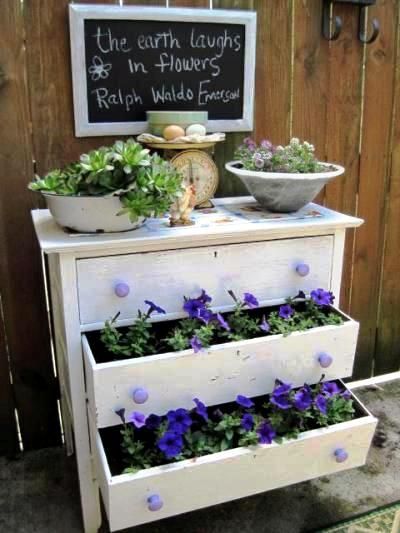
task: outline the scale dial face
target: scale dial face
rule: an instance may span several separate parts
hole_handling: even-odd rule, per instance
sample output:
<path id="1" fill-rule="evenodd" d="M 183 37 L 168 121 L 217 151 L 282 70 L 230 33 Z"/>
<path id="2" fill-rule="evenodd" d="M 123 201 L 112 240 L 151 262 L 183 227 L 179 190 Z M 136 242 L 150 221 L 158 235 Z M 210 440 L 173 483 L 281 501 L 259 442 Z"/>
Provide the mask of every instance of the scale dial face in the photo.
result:
<path id="1" fill-rule="evenodd" d="M 180 171 L 184 178 L 185 186 L 194 185 L 196 193 L 196 205 L 202 204 L 212 198 L 218 186 L 218 170 L 214 162 L 208 153 L 200 150 L 185 150 L 172 158 L 171 163 Z"/>

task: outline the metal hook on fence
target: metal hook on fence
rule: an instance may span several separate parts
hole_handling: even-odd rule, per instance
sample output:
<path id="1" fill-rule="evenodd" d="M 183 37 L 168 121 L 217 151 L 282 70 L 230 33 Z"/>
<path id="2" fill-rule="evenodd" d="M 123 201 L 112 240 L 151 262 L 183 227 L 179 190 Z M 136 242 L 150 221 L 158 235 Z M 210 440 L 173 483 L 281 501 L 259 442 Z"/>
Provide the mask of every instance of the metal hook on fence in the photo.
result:
<path id="1" fill-rule="evenodd" d="M 324 37 L 328 40 L 332 41 L 337 40 L 341 32 L 342 28 L 342 21 L 340 17 L 336 15 L 332 20 L 331 16 L 331 12 L 332 0 L 324 0 L 323 8 L 322 27 L 322 32 Z"/>
<path id="2" fill-rule="evenodd" d="M 359 40 L 365 44 L 369 44 L 375 41 L 379 34 L 380 28 L 379 21 L 374 17 L 371 22 L 372 26 L 372 33 L 369 38 L 368 35 L 366 31 L 365 32 L 367 21 L 367 11 L 366 6 L 360 7 L 359 20 Z"/>

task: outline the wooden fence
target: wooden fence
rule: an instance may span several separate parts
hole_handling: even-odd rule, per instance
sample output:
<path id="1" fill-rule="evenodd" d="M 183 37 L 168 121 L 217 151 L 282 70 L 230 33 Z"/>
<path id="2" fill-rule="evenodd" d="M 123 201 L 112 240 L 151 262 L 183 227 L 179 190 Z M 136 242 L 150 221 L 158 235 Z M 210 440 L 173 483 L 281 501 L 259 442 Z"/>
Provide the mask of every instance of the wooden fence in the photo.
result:
<path id="1" fill-rule="evenodd" d="M 328 206 L 365 219 L 365 224 L 347 237 L 342 301 L 344 309 L 362 323 L 354 375 L 358 378 L 397 370 L 400 366 L 400 290 L 399 273 L 400 227 L 400 68 L 399 22 L 400 4 L 399 0 L 378 0 L 377 5 L 369 8 L 369 17 L 377 17 L 382 29 L 374 44 L 364 45 L 358 40 L 358 11 L 355 5 L 336 4 L 333 11 L 343 19 L 343 30 L 338 40 L 329 42 L 321 37 L 322 0 L 213 0 L 212 8 L 255 9 L 258 14 L 256 85 L 255 138 L 267 137 L 275 143 L 286 143 L 292 135 L 313 142 L 321 159 L 338 162 L 346 166 L 346 175 L 328 186 L 318 200 Z M 100 138 L 75 138 L 73 124 L 67 0 L 2 0 L 0 27 L 2 42 L 0 49 L 0 307 L 0 452 L 11 453 L 17 449 L 18 438 L 15 417 L 17 412 L 24 449 L 32 449 L 61 443 L 57 407 L 57 390 L 51 356 L 48 322 L 41 271 L 41 258 L 30 221 L 30 209 L 40 206 L 40 198 L 26 189 L 35 169 L 39 174 L 77 158 L 81 152 L 113 140 Z M 221 167 L 244 135 L 231 133 L 217 155 Z M 219 194 L 232 195 L 244 192 L 239 182 L 222 172 Z M 209 0 L 169 0 L 169 6 L 209 7 Z M 166 5 L 165 0 L 124 2 L 102 0 L 102 3 L 155 5 Z"/>

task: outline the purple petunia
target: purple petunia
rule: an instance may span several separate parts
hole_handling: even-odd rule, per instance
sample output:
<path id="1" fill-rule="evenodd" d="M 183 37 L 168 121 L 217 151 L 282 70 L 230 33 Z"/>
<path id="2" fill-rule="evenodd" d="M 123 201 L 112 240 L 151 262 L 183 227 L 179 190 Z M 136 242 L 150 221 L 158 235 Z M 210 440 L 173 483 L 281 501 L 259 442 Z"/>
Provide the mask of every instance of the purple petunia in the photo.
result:
<path id="1" fill-rule="evenodd" d="M 157 444 L 158 448 L 162 451 L 167 458 L 173 458 L 180 454 L 183 447 L 183 443 L 182 436 L 172 431 L 168 431 L 158 440 Z"/>
<path id="2" fill-rule="evenodd" d="M 200 308 L 198 312 L 198 318 L 204 322 L 206 324 L 207 324 L 212 320 L 216 317 L 215 316 L 214 313 L 210 310 L 206 308 Z"/>
<path id="3" fill-rule="evenodd" d="M 312 397 L 311 388 L 307 385 L 305 384 L 302 388 L 297 391 L 294 396 L 294 404 L 297 409 L 301 411 L 303 411 L 307 409 L 311 406 L 312 402 Z"/>
<path id="4" fill-rule="evenodd" d="M 268 322 L 266 321 L 265 314 L 262 319 L 262 321 L 259 327 L 260 327 L 260 329 L 266 333 L 268 333 L 270 330 L 270 326 Z"/>
<path id="5" fill-rule="evenodd" d="M 352 399 L 351 398 L 352 396 L 350 391 L 348 390 L 344 390 L 341 394 L 342 397 L 346 400 Z"/>
<path id="6" fill-rule="evenodd" d="M 276 406 L 281 409 L 290 409 L 291 405 L 289 394 L 292 388 L 291 384 L 286 384 L 282 382 L 278 382 L 275 387 L 270 398 L 270 402 Z"/>
<path id="7" fill-rule="evenodd" d="M 183 310 L 187 312 L 190 318 L 198 318 L 200 310 L 205 308 L 205 304 L 201 301 L 197 299 L 186 299 L 183 306 Z"/>
<path id="8" fill-rule="evenodd" d="M 208 295 L 204 289 L 202 289 L 201 292 L 201 294 L 197 299 L 205 305 L 208 303 L 210 303 L 212 300 L 212 298 Z"/>
<path id="9" fill-rule="evenodd" d="M 254 406 L 254 402 L 249 398 L 243 395 L 238 395 L 236 398 L 236 403 L 240 406 L 246 408 L 250 408 Z"/>
<path id="10" fill-rule="evenodd" d="M 146 428 L 150 430 L 154 430 L 158 429 L 161 424 L 162 420 L 163 419 L 159 416 L 155 414 L 151 414 L 147 417 L 146 422 Z"/>
<path id="11" fill-rule="evenodd" d="M 144 303 L 149 306 L 149 309 L 147 313 L 149 316 L 155 311 L 158 313 L 162 314 L 166 314 L 166 311 L 162 308 L 158 306 L 153 302 L 149 300 L 145 300 L 145 302 Z"/>
<path id="12" fill-rule="evenodd" d="M 125 422 L 125 408 L 123 408 L 115 410 L 115 412 L 119 417 L 124 424 Z"/>
<path id="13" fill-rule="evenodd" d="M 193 401 L 196 405 L 195 412 L 206 421 L 208 421 L 209 417 L 208 416 L 207 409 L 206 405 L 197 398 L 194 398 Z"/>
<path id="14" fill-rule="evenodd" d="M 322 288 L 318 288 L 318 289 L 311 291 L 310 295 L 315 304 L 319 306 L 327 306 L 334 303 L 334 296 L 332 292 L 328 291 L 326 291 Z"/>
<path id="15" fill-rule="evenodd" d="M 243 415 L 241 419 L 241 427 L 247 431 L 251 431 L 253 429 L 254 425 L 254 419 L 252 415 L 248 413 L 247 413 Z"/>
<path id="16" fill-rule="evenodd" d="M 244 295 L 243 300 L 246 305 L 251 309 L 256 308 L 259 306 L 259 303 L 256 297 L 250 293 L 246 292 Z"/>
<path id="17" fill-rule="evenodd" d="M 202 343 L 199 338 L 195 335 L 191 338 L 190 342 L 191 346 L 195 353 L 198 353 L 201 349 L 202 351 L 203 347 Z"/>
<path id="18" fill-rule="evenodd" d="M 322 393 L 329 397 L 340 394 L 341 390 L 339 386 L 338 386 L 336 382 L 324 382 L 322 385 Z"/>
<path id="19" fill-rule="evenodd" d="M 284 319 L 288 319 L 294 314 L 294 310 L 289 304 L 285 304 L 285 305 L 280 306 L 279 311 L 279 316 Z"/>
<path id="20" fill-rule="evenodd" d="M 137 428 L 141 428 L 141 427 L 145 426 L 146 420 L 146 416 L 142 413 L 134 411 L 131 415 L 129 419 L 130 422 Z"/>
<path id="21" fill-rule="evenodd" d="M 276 432 L 272 426 L 269 422 L 265 421 L 258 427 L 257 432 L 259 439 L 259 443 L 262 444 L 271 444 L 273 440 L 276 436 Z"/>
<path id="22" fill-rule="evenodd" d="M 220 313 L 217 313 L 216 316 L 216 318 L 220 326 L 224 329 L 228 331 L 230 331 L 231 328 L 230 328 L 229 324 L 228 324 Z"/>
<path id="23" fill-rule="evenodd" d="M 169 423 L 168 430 L 172 431 L 179 434 L 184 434 L 188 430 L 192 423 L 192 420 L 188 411 L 182 408 L 177 409 L 168 411 L 167 415 L 167 419 Z"/>
<path id="24" fill-rule="evenodd" d="M 322 414 L 326 415 L 327 413 L 327 402 L 326 397 L 319 393 L 315 399 L 315 405 Z"/>

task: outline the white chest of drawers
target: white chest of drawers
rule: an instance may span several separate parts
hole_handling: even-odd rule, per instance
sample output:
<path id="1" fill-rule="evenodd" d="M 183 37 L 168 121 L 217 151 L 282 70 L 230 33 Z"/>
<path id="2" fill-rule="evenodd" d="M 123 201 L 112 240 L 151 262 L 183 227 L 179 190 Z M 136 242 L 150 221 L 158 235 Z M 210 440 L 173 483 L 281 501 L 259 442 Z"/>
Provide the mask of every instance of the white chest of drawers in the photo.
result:
<path id="1" fill-rule="evenodd" d="M 141 409 L 145 412 L 164 412 L 169 408 L 186 405 L 196 394 L 211 403 L 231 402 L 238 393 L 254 395 L 269 391 L 276 376 L 299 385 L 308 380 L 315 382 L 321 373 L 319 354 L 328 351 L 333 361 L 326 373 L 329 379 L 351 375 L 358 329 L 358 324 L 350 320 L 340 327 L 317 328 L 312 334 L 296 333 L 284 339 L 272 335 L 265 344 L 255 339 L 236 345 L 214 347 L 199 358 L 191 351 L 113 363 L 96 364 L 86 337 L 87 332 L 100 329 L 106 320 L 120 311 L 118 324 L 128 325 L 146 298 L 168 309 L 168 318 L 181 317 L 182 294 L 191 295 L 203 287 L 214 296 L 213 305 L 223 310 L 229 305 L 226 290 L 232 289 L 239 294 L 248 291 L 255 293 L 263 305 L 279 303 L 299 291 L 322 287 L 339 295 L 342 267 L 345 229 L 358 226 L 363 221 L 311 204 L 297 214 L 278 217 L 259 212 L 251 198 L 217 199 L 215 209 L 195 213 L 196 224 L 190 227 L 168 228 L 165 220 L 150 221 L 141 229 L 128 233 L 90 236 L 69 234 L 58 227 L 46 210 L 33 211 L 33 219 L 41 248 L 48 256 L 48 272 L 63 420 L 68 451 L 76 450 L 85 533 L 94 533 L 100 525 L 99 490 L 100 486 L 111 529 L 115 530 L 311 478 L 364 463 L 376 421 L 371 415 L 343 424 L 336 430 L 315 430 L 296 442 L 251 451 L 242 448 L 208 457 L 177 467 L 151 469 L 139 475 L 111 476 L 98 429 L 116 424 L 114 410 L 118 405 L 132 409 L 132 389 L 143 386 L 149 392 L 149 402 Z M 150 512 L 144 503 L 146 494 L 162 492 L 165 504 L 159 514 Z M 346 465 L 331 461 L 332 446 L 346 446 L 352 453 Z M 285 472 L 278 466 L 285 462 L 294 466 Z M 269 471 L 269 477 L 260 475 L 260 469 Z M 244 483 L 242 472 L 251 472 Z M 183 499 L 177 493 L 191 494 Z"/>

